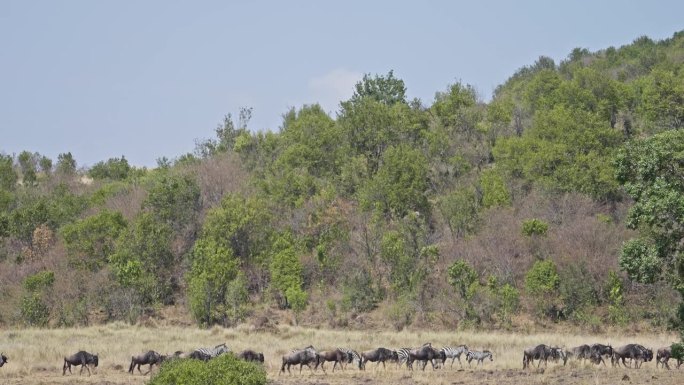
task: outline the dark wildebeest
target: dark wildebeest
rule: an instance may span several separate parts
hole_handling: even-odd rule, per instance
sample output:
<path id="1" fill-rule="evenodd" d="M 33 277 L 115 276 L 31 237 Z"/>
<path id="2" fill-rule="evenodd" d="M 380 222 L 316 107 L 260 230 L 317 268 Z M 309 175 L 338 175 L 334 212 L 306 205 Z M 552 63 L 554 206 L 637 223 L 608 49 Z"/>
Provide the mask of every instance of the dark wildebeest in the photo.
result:
<path id="1" fill-rule="evenodd" d="M 145 375 L 151 372 L 153 365 L 160 365 L 162 361 L 166 359 L 166 356 L 163 356 L 158 353 L 151 350 L 147 352 L 136 356 L 131 356 L 131 363 L 129 369 L 129 373 L 133 374 L 135 366 L 141 374 L 140 366 L 144 365 L 149 365 L 149 370 L 143 375 Z"/>
<path id="2" fill-rule="evenodd" d="M 672 350 L 671 346 L 667 346 L 657 350 L 656 361 L 656 366 L 657 368 L 659 363 L 664 369 L 666 366 L 669 371 L 670 369 L 668 362 L 671 357 L 672 359 Z M 682 360 L 678 358 L 677 361 L 677 368 L 679 369 L 682 363 Z"/>
<path id="3" fill-rule="evenodd" d="M 342 363 L 345 364 L 351 364 L 356 360 L 358 363 L 358 367 L 360 371 L 362 369 L 361 365 L 362 359 L 359 353 L 352 349 L 346 348 L 337 348 L 341 351 L 346 354 L 347 359 Z M 343 369 L 346 367 L 342 365 Z"/>
<path id="4" fill-rule="evenodd" d="M 427 343 L 419 348 L 413 349 L 408 352 L 409 353 L 407 362 L 407 366 L 410 370 L 414 370 L 413 369 L 412 365 L 415 360 L 423 362 L 422 370 L 424 370 L 428 362 L 428 361 L 432 364 L 432 368 L 435 369 L 435 365 L 434 360 L 443 357 L 438 350 L 432 347 L 431 343 Z"/>
<path id="5" fill-rule="evenodd" d="M 561 361 L 562 359 L 564 367 L 566 365 L 568 358 L 566 351 L 562 348 L 555 346 L 557 347 L 552 347 L 552 352 L 551 359 L 555 362 Z"/>
<path id="6" fill-rule="evenodd" d="M 490 358 L 490 361 L 493 361 L 493 356 L 492 352 L 488 350 L 485 350 L 481 352 L 477 351 L 469 351 L 467 352 L 466 359 L 470 367 L 472 359 L 473 360 L 477 360 L 477 365 L 483 364 L 484 359 L 488 357 Z"/>
<path id="7" fill-rule="evenodd" d="M 635 360 L 635 368 L 640 368 L 640 362 L 650 361 L 652 358 L 652 351 L 640 345 L 636 344 L 628 344 L 613 350 L 613 357 L 612 361 L 614 365 L 620 366 L 620 362 L 621 360 L 624 367 L 628 367 L 625 361 L 626 357 L 631 360 Z M 629 366 L 631 368 L 631 361 Z"/>
<path id="8" fill-rule="evenodd" d="M 318 352 L 311 346 L 301 350 L 295 350 L 288 354 L 282 357 L 282 365 L 280 373 L 285 373 L 285 368 L 287 365 L 287 371 L 291 374 L 290 370 L 290 366 L 300 364 L 300 373 L 301 373 L 303 365 L 307 365 L 312 372 L 314 372 L 310 365 L 311 363 L 318 364 Z"/>
<path id="9" fill-rule="evenodd" d="M 553 348 L 545 344 L 541 344 L 535 347 L 531 347 L 524 350 L 523 361 L 523 369 L 530 367 L 535 359 L 539 360 L 538 367 L 539 367 L 543 359 L 546 367 L 548 358 L 553 358 L 554 353 Z"/>
<path id="10" fill-rule="evenodd" d="M 81 375 L 84 367 L 88 370 L 88 375 L 90 376 L 90 372 L 89 365 L 94 365 L 96 368 L 98 365 L 98 356 L 89 353 L 85 351 L 80 351 L 75 354 L 71 356 L 64 358 L 63 374 L 64 376 L 67 368 L 72 375 L 71 366 L 81 366 L 81 371 L 80 369 L 79 375 Z"/>
<path id="11" fill-rule="evenodd" d="M 365 366 L 366 362 L 376 362 L 376 369 L 382 361 L 383 368 L 386 368 L 385 361 L 390 360 L 398 360 L 397 352 L 382 347 L 373 350 L 367 351 L 361 353 L 362 360 L 360 366 L 360 368 L 365 370 Z"/>
<path id="12" fill-rule="evenodd" d="M 6 363 L 8 362 L 8 358 L 3 353 L 1 354 L 0 355 L 0 367 L 1 367 Z"/>
<path id="13" fill-rule="evenodd" d="M 263 363 L 264 361 L 264 357 L 263 353 L 258 353 L 254 351 L 250 350 L 245 350 L 241 352 L 236 356 L 240 359 L 247 361 L 255 362 L 259 362 Z"/>
<path id="14" fill-rule="evenodd" d="M 336 350 L 324 351 L 319 352 L 318 360 L 316 366 L 320 365 L 324 372 L 325 372 L 324 366 L 325 362 L 334 361 L 333 369 L 333 373 L 338 363 L 342 366 L 343 362 L 349 361 L 349 356 L 340 349 L 334 349 Z"/>
<path id="15" fill-rule="evenodd" d="M 603 363 L 605 367 L 604 357 L 613 357 L 613 349 L 611 345 L 595 344 L 590 345 L 590 360 L 598 365 L 598 364 Z"/>
<path id="16" fill-rule="evenodd" d="M 585 360 L 590 359 L 591 355 L 591 347 L 588 345 L 584 344 L 576 347 L 571 348 L 570 350 L 566 352 L 566 355 L 569 359 L 569 357 L 573 357 L 577 360 Z"/>

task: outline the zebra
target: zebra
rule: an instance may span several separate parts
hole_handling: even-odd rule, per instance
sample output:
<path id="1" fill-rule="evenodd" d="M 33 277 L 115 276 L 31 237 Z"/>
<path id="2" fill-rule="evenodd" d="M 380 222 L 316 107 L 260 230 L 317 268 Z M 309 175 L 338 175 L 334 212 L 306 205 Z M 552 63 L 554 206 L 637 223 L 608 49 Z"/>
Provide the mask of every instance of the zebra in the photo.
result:
<path id="1" fill-rule="evenodd" d="M 361 365 L 362 359 L 359 353 L 356 351 L 352 349 L 346 348 L 338 348 L 338 350 L 342 351 L 347 357 L 347 364 L 352 364 L 355 362 L 359 363 L 358 364 L 358 369 L 362 369 Z M 344 365 L 343 368 L 344 370 Z"/>
<path id="2" fill-rule="evenodd" d="M 445 363 L 446 359 L 450 358 L 452 359 L 451 366 L 452 368 L 454 363 L 455 359 L 458 359 L 460 365 L 462 368 L 462 364 L 459 357 L 463 354 L 467 354 L 469 350 L 466 345 L 460 345 L 456 347 L 444 347 L 440 350 L 444 353 L 444 359 L 442 363 L 443 364 Z"/>
<path id="3" fill-rule="evenodd" d="M 399 367 L 405 363 L 406 363 L 408 368 L 409 353 L 410 355 L 411 348 L 407 348 L 406 347 L 396 350 L 397 354 L 397 366 Z"/>
<path id="4" fill-rule="evenodd" d="M 230 350 L 225 343 L 217 345 L 213 348 L 199 348 L 190 353 L 190 358 L 199 359 L 203 361 L 207 361 L 220 355 L 229 352 Z"/>
<path id="5" fill-rule="evenodd" d="M 483 352 L 475 351 L 471 351 L 469 350 L 466 354 L 466 359 L 470 367 L 472 359 L 473 360 L 477 360 L 477 365 L 483 364 L 484 359 L 488 357 L 489 357 L 490 361 L 493 361 L 493 355 L 491 351 L 487 350 L 481 351 Z"/>

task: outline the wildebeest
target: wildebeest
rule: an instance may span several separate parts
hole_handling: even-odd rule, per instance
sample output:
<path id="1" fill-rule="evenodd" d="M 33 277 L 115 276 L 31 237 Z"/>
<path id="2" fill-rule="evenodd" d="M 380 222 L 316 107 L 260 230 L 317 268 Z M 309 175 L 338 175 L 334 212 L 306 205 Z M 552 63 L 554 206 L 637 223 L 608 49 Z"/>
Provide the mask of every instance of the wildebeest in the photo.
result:
<path id="1" fill-rule="evenodd" d="M 562 359 L 564 367 L 566 365 L 568 357 L 565 350 L 562 348 L 556 346 L 551 348 L 552 350 L 551 359 L 555 362 L 561 361 Z"/>
<path id="2" fill-rule="evenodd" d="M 140 367 L 143 365 L 149 365 L 149 369 L 144 375 L 148 374 L 152 369 L 153 365 L 160 365 L 163 360 L 167 357 L 163 356 L 158 353 L 151 350 L 147 352 L 136 356 L 131 356 L 131 363 L 129 369 L 129 373 L 133 374 L 136 365 L 138 370 L 141 373 Z"/>
<path id="3" fill-rule="evenodd" d="M 585 360 L 590 359 L 591 355 L 590 353 L 592 348 L 588 345 L 584 344 L 576 347 L 571 348 L 569 351 L 566 351 L 566 355 L 568 358 L 573 357 L 577 360 Z"/>
<path id="4" fill-rule="evenodd" d="M 348 361 L 348 355 L 339 349 L 324 351 L 319 352 L 318 358 L 316 366 L 320 365 L 324 372 L 325 372 L 324 366 L 325 362 L 332 361 L 334 362 L 333 369 L 333 373 L 338 363 L 342 366 L 343 362 Z"/>
<path id="5" fill-rule="evenodd" d="M 359 369 L 362 369 L 361 365 L 362 361 L 362 359 L 359 353 L 352 349 L 346 348 L 337 348 L 341 351 L 346 354 L 347 359 L 342 363 L 347 364 L 351 364 L 355 361 L 356 361 Z M 344 365 L 343 368 L 344 370 Z"/>
<path id="6" fill-rule="evenodd" d="M 8 358 L 3 354 L 5 353 L 1 353 L 0 356 L 0 366 L 1 368 L 4 364 L 8 362 Z"/>
<path id="7" fill-rule="evenodd" d="M 656 359 L 656 366 L 657 368 L 659 363 L 663 368 L 666 367 L 669 371 L 670 369 L 668 362 L 671 357 L 672 359 L 672 350 L 671 346 L 667 346 L 657 350 Z M 677 368 L 679 369 L 682 363 L 682 360 L 678 358 L 677 361 Z"/>
<path id="8" fill-rule="evenodd" d="M 258 353 L 252 350 L 247 349 L 239 353 L 237 357 L 240 359 L 247 361 L 255 362 L 259 362 L 263 363 L 264 361 L 264 357 L 263 353 Z"/>
<path id="9" fill-rule="evenodd" d="M 590 360 L 597 364 L 603 363 L 605 367 L 604 357 L 613 357 L 613 349 L 611 345 L 595 344 L 590 345 Z"/>
<path id="10" fill-rule="evenodd" d="M 462 364 L 460 358 L 461 354 L 466 354 L 468 351 L 468 347 L 465 345 L 460 345 L 456 347 L 444 347 L 440 350 L 444 353 L 444 357 L 442 363 L 443 365 L 447 359 L 450 358 L 452 359 L 451 366 L 452 368 L 455 359 L 458 359 L 460 365 L 462 368 Z"/>
<path id="11" fill-rule="evenodd" d="M 530 367 L 533 363 L 534 360 L 539 360 L 538 367 L 539 367 L 543 359 L 546 367 L 548 358 L 553 358 L 553 348 L 549 346 L 544 344 L 540 344 L 535 347 L 531 347 L 524 350 L 523 361 L 523 369 Z"/>
<path id="12" fill-rule="evenodd" d="M 487 350 L 483 350 L 482 352 L 476 351 L 469 351 L 467 352 L 466 359 L 470 367 L 472 359 L 473 360 L 477 360 L 477 365 L 483 364 L 484 359 L 488 357 L 489 357 L 490 361 L 493 361 L 493 355 L 491 351 Z"/>
<path id="13" fill-rule="evenodd" d="M 397 352 L 381 347 L 373 350 L 367 351 L 361 353 L 362 361 L 360 365 L 361 369 L 365 369 L 365 365 L 368 361 L 372 362 L 376 362 L 376 369 L 382 361 L 383 367 L 385 369 L 385 361 L 390 360 L 397 360 L 398 358 Z"/>
<path id="14" fill-rule="evenodd" d="M 72 375 L 71 366 L 81 366 L 81 371 L 80 369 L 79 375 L 81 375 L 84 367 L 88 370 L 89 377 L 91 373 L 88 365 L 94 365 L 96 368 L 98 365 L 98 355 L 94 355 L 89 353 L 85 351 L 80 351 L 68 357 L 64 357 L 63 374 L 64 376 L 67 368 Z"/>
<path id="15" fill-rule="evenodd" d="M 307 348 L 299 350 L 295 350 L 288 354 L 282 357 L 282 365 L 280 373 L 285 373 L 285 368 L 287 365 L 287 371 L 291 374 L 290 370 L 290 366 L 300 364 L 300 373 L 301 373 L 303 365 L 307 365 L 312 372 L 314 372 L 310 365 L 312 363 L 318 365 L 318 352 L 311 346 L 307 347 Z"/>
<path id="16" fill-rule="evenodd" d="M 230 350 L 225 343 L 217 345 L 213 348 L 199 348 L 190 353 L 189 357 L 195 359 L 199 359 L 203 361 L 207 361 L 220 355 L 229 352 Z"/>
<path id="17" fill-rule="evenodd" d="M 418 360 L 423 362 L 422 370 L 424 370 L 429 360 L 432 365 L 433 369 L 435 369 L 434 359 L 440 359 L 440 351 L 432 347 L 431 343 L 427 343 L 419 348 L 414 349 L 410 350 L 407 362 L 407 367 L 411 370 L 413 369 L 412 365 L 414 361 Z"/>
<path id="18" fill-rule="evenodd" d="M 631 360 L 635 360 L 635 368 L 639 368 L 641 366 L 640 362 L 650 361 L 652 358 L 652 350 L 646 348 L 640 345 L 636 344 L 628 344 L 612 350 L 613 351 L 613 356 L 612 360 L 613 364 L 619 366 L 621 360 L 623 366 L 627 367 L 625 360 L 627 357 Z"/>

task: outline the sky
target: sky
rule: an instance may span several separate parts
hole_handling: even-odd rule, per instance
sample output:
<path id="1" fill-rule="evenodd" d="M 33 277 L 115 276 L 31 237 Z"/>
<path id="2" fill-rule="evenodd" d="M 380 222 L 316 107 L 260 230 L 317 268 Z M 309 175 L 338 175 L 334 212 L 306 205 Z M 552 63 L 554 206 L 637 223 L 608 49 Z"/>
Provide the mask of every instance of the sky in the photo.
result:
<path id="1" fill-rule="evenodd" d="M 214 129 L 227 113 L 237 117 L 241 107 L 254 108 L 249 128 L 254 131 L 279 131 L 285 111 L 317 102 L 335 118 L 340 101 L 348 99 L 364 74 L 385 75 L 391 70 L 406 83 L 408 98 L 419 98 L 429 107 L 436 93 L 459 81 L 474 86 L 482 100 L 489 101 L 495 88 L 523 66 L 530 65 L 542 54 L 560 62 L 577 46 L 592 51 L 625 45 L 643 35 L 661 41 L 684 29 L 684 0 L 460 1 L 296 1 L 170 1 L 74 1 L 0 0 L 0 153 L 15 155 L 26 149 L 55 159 L 59 153 L 71 152 L 80 167 L 123 155 L 132 165 L 154 167 L 159 157 L 173 159 L 194 149 L 196 141 L 214 137 Z"/>

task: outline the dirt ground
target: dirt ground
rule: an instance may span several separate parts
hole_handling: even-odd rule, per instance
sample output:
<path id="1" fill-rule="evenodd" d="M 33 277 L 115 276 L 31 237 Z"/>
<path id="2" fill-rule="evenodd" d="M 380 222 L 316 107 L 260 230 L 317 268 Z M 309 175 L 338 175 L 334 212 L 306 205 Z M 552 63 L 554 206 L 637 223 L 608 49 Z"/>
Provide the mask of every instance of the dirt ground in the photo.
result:
<path id="1" fill-rule="evenodd" d="M 410 372 L 404 368 L 389 367 L 386 369 L 369 367 L 365 372 L 350 368 L 333 373 L 329 367 L 326 374 L 319 370 L 313 373 L 305 367 L 301 374 L 294 370 L 292 374 L 279 374 L 278 369 L 273 367 L 268 370 L 269 383 L 273 385 L 340 385 L 391 384 L 402 385 L 425 384 L 435 385 L 458 384 L 558 384 L 565 385 L 592 384 L 643 384 L 676 385 L 684 384 L 684 369 L 672 370 L 656 369 L 654 362 L 643 364 L 642 369 L 615 368 L 573 364 L 564 367 L 551 364 L 546 368 L 528 370 L 516 369 L 489 369 L 485 368 L 469 369 L 446 368 L 434 370 L 428 367 L 425 372 L 420 371 Z M 127 384 L 136 385 L 148 383 L 150 377 L 138 374 L 130 375 L 124 367 L 97 368 L 89 378 L 85 371 L 81 377 L 77 370 L 71 375 L 62 376 L 59 367 L 48 370 L 33 369 L 30 376 L 3 376 L 0 371 L 0 384 L 5 385 L 89 384 L 96 385 L 120 385 Z"/>

